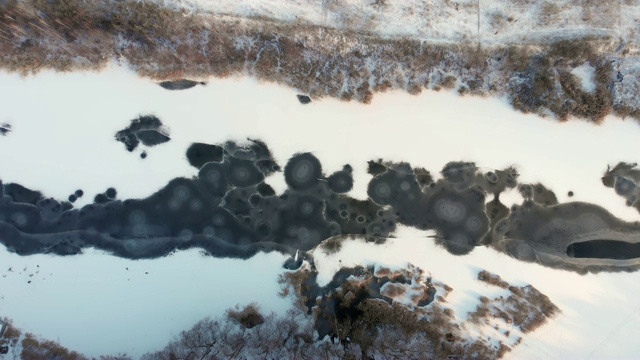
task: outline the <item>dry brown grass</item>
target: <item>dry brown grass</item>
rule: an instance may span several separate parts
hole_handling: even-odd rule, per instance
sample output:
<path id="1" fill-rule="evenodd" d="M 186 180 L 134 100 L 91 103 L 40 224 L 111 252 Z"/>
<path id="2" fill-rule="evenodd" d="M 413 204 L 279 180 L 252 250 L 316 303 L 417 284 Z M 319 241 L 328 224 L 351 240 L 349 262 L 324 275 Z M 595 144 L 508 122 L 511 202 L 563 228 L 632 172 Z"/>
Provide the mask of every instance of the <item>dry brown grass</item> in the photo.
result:
<path id="1" fill-rule="evenodd" d="M 496 274 L 493 274 L 485 270 L 483 270 L 479 272 L 477 276 L 478 280 L 485 282 L 492 285 L 500 287 L 504 289 L 506 289 L 509 287 L 509 283 L 503 280 L 502 280 L 500 276 Z"/>
<path id="2" fill-rule="evenodd" d="M 88 360 L 88 358 L 74 351 L 70 351 L 55 341 L 37 339 L 33 334 L 27 333 L 21 343 L 22 347 L 21 358 L 23 360 L 47 360 L 54 359 L 77 360 Z"/>
<path id="3" fill-rule="evenodd" d="M 17 346 L 22 335 L 22 332 L 18 328 L 14 326 L 12 320 L 6 317 L 2 319 L 6 326 L 5 331 L 3 335 L 0 339 L 0 345 L 5 345 L 9 346 L 10 350 L 10 355 L 13 355 L 14 359 L 18 354 L 17 350 Z"/>
<path id="4" fill-rule="evenodd" d="M 594 45 L 599 43 L 588 40 L 580 41 L 560 41 L 549 45 L 547 50 L 541 54 L 532 53 L 528 47 L 510 47 L 509 52 L 509 68 L 514 72 L 532 75 L 529 82 L 513 91 L 514 95 L 512 102 L 516 108 L 524 112 L 540 112 L 542 108 L 547 108 L 553 112 L 560 121 L 565 121 L 572 117 L 589 120 L 597 124 L 601 123 L 605 117 L 615 111 L 622 116 L 631 116 L 633 110 L 622 106 L 614 108 L 613 94 L 611 89 L 613 67 L 605 55 L 594 49 Z M 596 89 L 594 93 L 585 92 L 578 80 L 570 73 L 572 69 L 586 62 L 595 67 L 596 71 L 595 79 Z"/>
<path id="5" fill-rule="evenodd" d="M 337 236 L 336 237 L 332 237 L 323 241 L 320 245 L 321 248 L 324 253 L 328 255 L 334 254 L 340 251 L 342 247 L 342 242 L 344 241 L 343 237 Z"/>
<path id="6" fill-rule="evenodd" d="M 22 334 L 22 333 L 19 329 L 14 326 L 12 320 L 8 318 L 4 317 L 6 318 L 3 318 L 3 322 L 7 324 L 2 339 L 8 340 L 10 342 L 19 339 Z"/>
<path id="7" fill-rule="evenodd" d="M 83 0 L 28 0 L 18 3 L 10 3 L 0 14 L 0 68 L 28 75 L 43 69 L 66 71 L 80 69 L 100 69 L 112 58 L 122 58 L 141 75 L 160 80 L 184 78 L 227 77 L 236 74 L 248 74 L 257 78 L 295 88 L 316 98 L 328 96 L 348 101 L 371 102 L 375 93 L 396 89 L 419 95 L 427 86 L 437 90 L 458 86 L 461 94 L 484 95 L 488 94 L 507 95 L 517 110 L 542 114 L 549 109 L 562 121 L 572 116 L 598 123 L 613 111 L 623 116 L 640 118 L 639 110 L 623 104 L 614 105 L 610 81 L 612 69 L 607 57 L 610 47 L 598 40 L 562 41 L 546 45 L 501 46 L 482 48 L 470 43 L 448 45 L 430 44 L 410 39 L 381 39 L 368 35 L 298 23 L 285 24 L 262 18 L 240 19 L 194 15 L 163 7 L 151 1 L 94 2 Z M 586 61 L 597 67 L 596 94 L 583 93 L 569 73 L 572 68 Z M 488 58 L 503 64 L 488 82 Z M 362 65 L 369 61 L 378 63 L 373 69 Z"/>
<path id="8" fill-rule="evenodd" d="M 406 293 L 406 287 L 398 284 L 388 284 L 381 293 L 383 295 L 388 297 L 393 298 L 403 295 Z M 419 299 L 418 297 L 418 299 L 415 300 L 416 304 Z"/>
<path id="9" fill-rule="evenodd" d="M 588 119 L 599 125 L 604 119 L 613 109 L 613 102 L 611 94 L 607 87 L 611 77 L 611 67 L 600 63 L 596 68 L 596 79 L 597 86 L 595 92 L 592 94 L 584 91 L 578 79 L 569 72 L 562 72 L 559 77 L 559 81 L 568 99 L 571 100 L 564 116 L 571 114 L 576 117 Z"/>
<path id="10" fill-rule="evenodd" d="M 302 269 L 294 272 L 289 272 L 279 275 L 278 283 L 281 287 L 281 292 L 278 294 L 282 297 L 289 296 L 292 292 L 295 300 L 294 303 L 299 310 L 307 311 L 307 303 L 311 300 L 308 296 L 311 292 L 314 283 L 312 277 L 313 273 L 307 269 Z"/>
<path id="11" fill-rule="evenodd" d="M 511 292 L 510 296 L 491 299 L 486 297 L 480 297 L 480 301 L 475 311 L 469 314 L 469 318 L 473 323 L 480 324 L 488 323 L 489 319 L 502 319 L 505 323 L 519 327 L 523 333 L 530 332 L 545 324 L 548 320 L 560 312 L 559 308 L 553 304 L 549 298 L 530 285 L 522 287 L 513 286 L 509 284 L 496 275 L 483 270 L 478 275 L 479 280 L 507 289 Z"/>
<path id="12" fill-rule="evenodd" d="M 374 274 L 375 276 L 379 278 L 386 277 L 391 277 L 392 275 L 392 271 L 388 268 L 384 267 L 380 267 Z"/>
<path id="13" fill-rule="evenodd" d="M 89 358 L 77 352 L 68 349 L 57 342 L 40 338 L 30 333 L 23 334 L 21 330 L 14 325 L 11 319 L 4 317 L 3 321 L 8 324 L 5 332 L 0 340 L 0 345 L 9 345 L 10 351 L 6 358 L 29 360 L 89 360 Z M 90 360 L 132 360 L 131 356 L 124 354 L 116 355 L 104 355 L 97 358 L 94 357 Z"/>
<path id="14" fill-rule="evenodd" d="M 345 355 L 357 358 L 392 358 L 403 359 L 426 358 L 446 358 L 454 353 L 462 358 L 470 357 L 494 360 L 506 352 L 507 348 L 493 348 L 486 341 L 479 339 L 470 341 L 463 335 L 452 310 L 434 301 L 426 306 L 410 307 L 399 303 L 380 300 L 372 284 L 377 283 L 373 277 L 386 281 L 382 295 L 392 296 L 397 293 L 404 292 L 405 286 L 393 283 L 393 278 L 411 279 L 420 278 L 423 273 L 419 268 L 411 267 L 397 271 L 381 268 L 374 275 L 372 269 L 363 273 L 359 271 L 357 278 L 350 277 L 320 299 L 314 313 L 316 322 L 330 327 L 335 335 L 340 338 L 348 351 Z M 432 281 L 428 278 L 420 280 L 429 286 Z M 416 294 L 415 302 L 420 301 L 424 296 Z M 447 287 L 439 282 L 435 284 L 440 287 Z"/>
<path id="15" fill-rule="evenodd" d="M 226 317 L 249 329 L 262 324 L 265 322 L 265 317 L 261 313 L 259 307 L 256 303 L 251 303 L 242 308 L 237 305 L 235 309 L 228 309 L 226 313 Z"/>

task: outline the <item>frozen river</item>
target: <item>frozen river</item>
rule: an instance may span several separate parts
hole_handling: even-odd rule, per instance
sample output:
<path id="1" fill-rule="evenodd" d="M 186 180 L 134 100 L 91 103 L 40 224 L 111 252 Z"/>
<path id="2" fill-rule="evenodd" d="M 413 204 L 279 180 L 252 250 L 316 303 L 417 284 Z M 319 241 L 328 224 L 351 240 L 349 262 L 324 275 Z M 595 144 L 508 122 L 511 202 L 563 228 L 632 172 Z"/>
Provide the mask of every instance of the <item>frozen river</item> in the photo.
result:
<path id="1" fill-rule="evenodd" d="M 500 99 L 462 98 L 453 93 L 426 91 L 416 97 L 398 93 L 377 94 L 371 105 L 322 100 L 303 106 L 291 90 L 246 79 L 215 80 L 185 91 L 168 91 L 115 64 L 101 73 L 44 73 L 27 78 L 0 72 L 0 123 L 11 124 L 11 131 L 0 139 L 0 178 L 4 183 L 15 182 L 62 200 L 80 188 L 87 194 L 76 203 L 79 207 L 110 186 L 117 189 L 119 198 L 143 198 L 153 193 L 175 177 L 196 175 L 184 156 L 191 142 L 218 143 L 249 138 L 264 139 L 281 165 L 297 152 L 311 151 L 322 163 L 327 174 L 349 163 L 354 169 L 354 197 L 364 199 L 370 175 L 366 173 L 367 161 L 380 158 L 421 166 L 436 174 L 448 161 L 472 161 L 482 168 L 499 169 L 516 164 L 521 182 L 540 183 L 555 191 L 560 202 L 583 201 L 599 204 L 627 222 L 640 220 L 640 214 L 599 180 L 609 164 L 637 161 L 638 123 L 609 118 L 601 127 L 582 121 L 559 122 L 516 112 Z M 197 250 L 184 251 L 162 259 L 138 261 L 125 260 L 94 251 L 71 257 L 34 256 L 20 257 L 1 248 L 0 259 L 0 315 L 12 317 L 18 326 L 88 355 L 122 352 L 137 355 L 161 347 L 176 333 L 208 315 L 216 315 L 237 303 L 259 302 L 264 310 L 284 311 L 290 302 L 277 296 L 277 276 L 286 257 L 277 253 L 261 254 L 247 261 L 202 257 Z M 473 293 L 468 294 L 466 278 L 476 267 L 495 271 L 509 281 L 530 283 L 549 296 L 564 311 L 560 318 L 533 334 L 511 355 L 515 358 L 584 356 L 637 353 L 638 349 L 624 334 L 638 324 L 635 285 L 640 278 L 637 274 L 606 274 L 583 276 L 522 263 L 483 247 L 466 257 L 454 257 L 427 239 L 413 237 L 417 243 L 394 241 L 398 249 L 368 253 L 354 250 L 347 259 L 355 263 L 412 261 L 458 291 L 459 310 L 473 303 Z M 130 154 L 114 138 L 115 133 L 141 114 L 154 114 L 169 128 L 172 141 L 147 149 L 148 157 L 142 161 L 138 151 Z M 279 172 L 265 180 L 280 193 L 287 187 Z M 522 201 L 515 192 L 500 198 L 508 203 Z M 370 254 L 364 259 L 354 254 Z"/>

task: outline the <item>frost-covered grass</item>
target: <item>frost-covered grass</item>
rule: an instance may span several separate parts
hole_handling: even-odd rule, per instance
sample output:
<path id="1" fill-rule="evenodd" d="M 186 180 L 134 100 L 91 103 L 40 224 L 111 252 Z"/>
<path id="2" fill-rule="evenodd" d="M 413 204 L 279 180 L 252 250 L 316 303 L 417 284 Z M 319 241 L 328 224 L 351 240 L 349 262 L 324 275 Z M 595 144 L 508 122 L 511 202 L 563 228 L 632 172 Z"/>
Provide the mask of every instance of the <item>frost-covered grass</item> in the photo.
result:
<path id="1" fill-rule="evenodd" d="M 12 131 L 0 140 L 0 152 L 3 156 L 0 179 L 43 191 L 45 195 L 63 199 L 79 187 L 85 191 L 84 204 L 111 185 L 117 189 L 120 198 L 143 197 L 157 190 L 173 177 L 195 175 L 184 156 L 191 141 L 218 143 L 227 139 L 260 138 L 267 143 L 282 166 L 297 151 L 312 151 L 321 161 L 327 173 L 339 169 L 347 162 L 354 166 L 355 197 L 366 197 L 366 161 L 379 158 L 395 161 L 407 161 L 436 173 L 450 160 L 475 161 L 480 167 L 499 168 L 517 164 L 523 182 L 540 182 L 555 191 L 561 203 L 568 201 L 567 191 L 576 193 L 572 199 L 598 203 L 625 220 L 637 220 L 640 215 L 599 180 L 607 165 L 635 159 L 639 127 L 634 123 L 611 118 L 599 127 L 582 121 L 562 123 L 514 112 L 500 99 L 462 98 L 451 92 L 426 92 L 414 98 L 395 91 L 376 97 L 370 106 L 323 99 L 302 107 L 291 90 L 246 79 L 211 80 L 208 85 L 180 92 L 168 91 L 114 64 L 101 73 L 44 73 L 24 79 L 14 74 L 0 73 L 0 96 L 3 100 L 0 121 L 12 124 Z M 17 256 L 1 249 L 0 264 L 1 311 L 23 329 L 58 340 L 70 348 L 92 354 L 123 352 L 138 354 L 163 346 L 171 336 L 170 329 L 186 329 L 202 317 L 218 313 L 232 305 L 258 300 L 264 310 L 284 310 L 291 304 L 277 297 L 277 276 L 285 257 L 276 254 L 260 255 L 246 261 L 202 258 L 197 251 L 180 252 L 166 258 L 148 261 L 124 260 L 91 251 L 75 257 Z M 560 307 L 564 314 L 543 331 L 533 332 L 512 354 L 514 358 L 570 356 L 635 354 L 638 350 L 628 336 L 637 324 L 637 274 L 580 275 L 523 263 L 481 246 L 465 257 L 455 257 L 434 245 L 425 232 L 414 238 L 406 228 L 399 238 L 378 247 L 345 242 L 339 256 L 326 257 L 316 254 L 322 281 L 326 281 L 341 259 L 343 266 L 360 263 L 403 264 L 410 262 L 430 272 L 436 278 L 455 289 L 446 299 L 460 317 L 476 308 L 478 293 L 499 295 L 501 288 L 491 289 L 474 278 L 481 268 L 498 274 L 511 284 L 531 283 Z M 113 135 L 139 114 L 154 113 L 170 130 L 172 141 L 149 149 L 145 161 L 116 141 Z M 266 179 L 281 192 L 284 184 L 279 173 Z"/>
<path id="2" fill-rule="evenodd" d="M 560 309 L 562 313 L 540 329 L 525 335 L 515 328 L 502 325 L 499 339 L 505 340 L 504 331 L 510 330 L 508 346 L 519 336 L 523 336 L 523 342 L 504 358 L 519 359 L 538 359 L 542 357 L 552 359 L 598 357 L 630 356 L 640 350 L 637 343 L 630 339 L 633 327 L 640 325 L 640 319 L 636 317 L 638 289 L 633 284 L 639 280 L 638 273 L 603 273 L 596 275 L 591 274 L 583 276 L 574 273 L 549 269 L 536 264 L 525 264 L 484 247 L 475 249 L 469 256 L 453 256 L 422 237 L 423 236 L 389 239 L 386 244 L 376 245 L 358 240 L 344 242 L 339 253 L 325 257 L 321 251 L 315 251 L 314 256 L 319 273 L 318 279 L 319 283 L 326 283 L 340 267 L 375 264 L 393 268 L 404 267 L 408 262 L 425 270 L 436 280 L 454 288 L 446 298 L 445 305 L 454 309 L 457 321 L 465 321 L 467 315 L 475 310 L 481 295 L 490 298 L 508 295 L 508 291 L 477 280 L 477 273 L 483 269 L 501 275 L 503 279 L 516 286 L 530 284 L 549 297 Z M 478 336 L 497 336 L 495 329 L 468 325 L 469 334 L 477 332 Z"/>

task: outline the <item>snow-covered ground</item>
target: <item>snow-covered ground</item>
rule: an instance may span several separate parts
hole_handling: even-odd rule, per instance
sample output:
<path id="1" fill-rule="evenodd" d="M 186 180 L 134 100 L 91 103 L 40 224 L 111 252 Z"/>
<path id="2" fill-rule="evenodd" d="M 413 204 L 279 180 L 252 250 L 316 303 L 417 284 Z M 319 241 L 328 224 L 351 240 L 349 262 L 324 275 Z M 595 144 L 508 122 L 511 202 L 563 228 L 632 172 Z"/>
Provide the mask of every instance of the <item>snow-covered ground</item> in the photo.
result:
<path id="1" fill-rule="evenodd" d="M 501 276 L 505 281 L 517 286 L 530 284 L 548 296 L 563 312 L 541 328 L 525 336 L 523 342 L 506 356 L 511 359 L 585 359 L 630 357 L 640 352 L 640 345 L 633 337 L 640 322 L 640 303 L 637 283 L 640 279 L 639 273 L 591 274 L 584 276 L 571 272 L 554 270 L 535 264 L 523 263 L 488 248 L 477 248 L 468 256 L 453 256 L 429 241 L 424 241 L 422 235 L 405 232 L 405 237 L 388 240 L 386 244 L 376 245 L 358 240 L 344 242 L 339 253 L 327 256 L 318 248 L 313 254 L 319 273 L 318 282 L 325 285 L 341 265 L 345 267 L 374 264 L 391 267 L 402 267 L 410 263 L 430 273 L 434 280 L 448 285 L 454 289 L 446 298 L 446 306 L 452 307 L 458 319 L 465 319 L 467 314 L 477 308 L 479 296 L 496 297 L 505 295 L 505 290 L 476 280 L 478 272 L 483 269 Z"/>
<path id="2" fill-rule="evenodd" d="M 424 91 L 419 97 L 400 93 L 380 94 L 370 106 L 327 99 L 302 106 L 291 90 L 246 79 L 211 80 L 208 85 L 184 91 L 168 91 L 116 65 L 100 73 L 45 73 L 25 79 L 13 74 L 0 73 L 0 123 L 11 123 L 13 131 L 0 139 L 0 179 L 43 191 L 45 195 L 63 199 L 80 187 L 85 193 L 81 205 L 112 185 L 120 198 L 148 196 L 176 176 L 192 176 L 197 171 L 185 160 L 185 151 L 191 142 L 219 143 L 228 139 L 263 138 L 282 166 L 297 151 L 313 151 L 329 173 L 349 162 L 354 168 L 354 197 L 364 198 L 369 177 L 365 170 L 367 160 L 380 158 L 408 162 L 436 173 L 448 162 L 456 160 L 475 161 L 480 167 L 500 169 L 513 164 L 519 167 L 521 182 L 541 182 L 556 192 L 561 202 L 569 201 L 568 190 L 576 194 L 570 199 L 598 203 L 625 220 L 640 220 L 639 214 L 599 180 L 608 164 L 637 161 L 637 140 L 640 128 L 635 122 L 609 119 L 600 127 L 580 120 L 562 123 L 516 112 L 502 99 L 462 98 L 453 93 Z M 201 258 L 195 250 L 152 261 L 128 261 L 90 251 L 83 255 L 63 259 L 45 256 L 19 257 L 1 250 L 0 260 L 0 292 L 0 315 L 12 317 L 19 328 L 59 340 L 66 346 L 93 355 L 126 351 L 136 355 L 159 347 L 169 339 L 172 331 L 185 329 L 204 316 L 218 314 L 227 307 L 256 300 L 268 311 L 285 309 L 289 302 L 278 298 L 276 279 L 285 257 L 276 254 L 260 255 L 246 261 Z M 515 358 L 580 357 L 636 354 L 630 331 L 638 325 L 637 274 L 604 274 L 584 276 L 523 263 L 481 247 L 467 257 L 454 257 L 423 238 L 409 236 L 370 251 L 349 251 L 342 261 L 412 262 L 455 289 L 449 299 L 461 313 L 474 307 L 481 284 L 473 279 L 478 269 L 485 268 L 513 283 L 531 283 L 562 308 L 563 316 L 530 336 L 511 356 Z M 149 156 L 143 160 L 114 139 L 114 134 L 139 114 L 155 113 L 170 130 L 171 142 L 147 149 Z M 278 191 L 285 188 L 281 173 L 267 179 Z M 42 269 L 32 280 L 27 277 L 39 264 Z"/>
<path id="3" fill-rule="evenodd" d="M 400 1 L 378 0 L 273 0 L 251 1 L 223 0 L 156 0 L 159 2 L 194 12 L 210 12 L 220 15 L 267 18 L 291 23 L 302 22 L 342 29 L 347 29 L 376 34 L 386 37 L 397 37 L 406 36 L 432 42 L 480 41 L 484 44 L 541 42 L 551 39 L 607 36 L 616 37 L 620 36 L 637 45 L 640 38 L 635 29 L 640 5 L 637 1 L 572 1 L 568 0 L 552 1 L 502 0 L 410 0 Z"/>

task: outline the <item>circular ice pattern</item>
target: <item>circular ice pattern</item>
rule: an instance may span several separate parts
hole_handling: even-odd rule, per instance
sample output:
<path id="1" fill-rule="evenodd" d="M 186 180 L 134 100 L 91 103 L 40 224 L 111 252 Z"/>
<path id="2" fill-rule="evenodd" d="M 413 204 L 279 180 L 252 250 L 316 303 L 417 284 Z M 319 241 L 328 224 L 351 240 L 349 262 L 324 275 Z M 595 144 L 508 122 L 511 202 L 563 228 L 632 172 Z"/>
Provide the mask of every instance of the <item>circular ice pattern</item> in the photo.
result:
<path id="1" fill-rule="evenodd" d="M 492 184 L 496 184 L 498 181 L 498 176 L 495 172 L 491 171 L 490 171 L 485 174 L 485 176 L 486 180 L 490 183 Z"/>
<path id="2" fill-rule="evenodd" d="M 192 230 L 188 229 L 182 229 L 178 234 L 178 239 L 182 241 L 190 241 L 193 237 L 194 234 Z"/>
<path id="3" fill-rule="evenodd" d="M 294 156 L 287 164 L 284 171 L 285 177 L 285 181 L 289 187 L 295 190 L 307 190 L 317 183 L 322 176 L 322 170 L 320 162 L 316 157 L 309 153 Z"/>
<path id="4" fill-rule="evenodd" d="M 459 222 L 465 218 L 466 214 L 466 207 L 462 204 L 458 202 L 451 201 L 447 199 L 439 199 L 435 204 L 434 210 L 436 214 L 439 218 L 449 222 Z"/>
<path id="5" fill-rule="evenodd" d="M 179 210 L 181 207 L 183 203 L 183 202 L 178 199 L 178 198 L 174 196 L 175 197 L 170 198 L 168 202 L 168 208 L 173 211 Z"/>
<path id="6" fill-rule="evenodd" d="M 185 201 L 189 199 L 190 195 L 191 192 L 189 188 L 183 185 L 177 185 L 173 192 L 175 198 L 179 201 Z"/>
<path id="7" fill-rule="evenodd" d="M 304 201 L 300 204 L 299 208 L 300 214 L 304 216 L 308 216 L 312 215 L 315 209 L 315 206 L 312 201 Z"/>
<path id="8" fill-rule="evenodd" d="M 27 217 L 24 213 L 20 212 L 16 212 L 11 215 L 11 219 L 14 224 L 18 226 L 22 227 L 26 226 L 28 222 L 28 218 Z"/>
<path id="9" fill-rule="evenodd" d="M 135 226 L 135 225 L 146 224 L 147 221 L 145 213 L 141 210 L 134 210 L 129 213 L 128 218 L 129 224 Z"/>
<path id="10" fill-rule="evenodd" d="M 194 199 L 189 202 L 189 208 L 190 210 L 195 212 L 199 211 L 203 208 L 203 204 L 201 200 L 199 199 Z"/>
<path id="11" fill-rule="evenodd" d="M 465 222 L 465 226 L 467 230 L 471 232 L 476 233 L 482 230 L 484 226 L 484 223 L 480 217 L 476 215 L 471 215 L 473 216 L 468 217 L 466 221 Z"/>
<path id="12" fill-rule="evenodd" d="M 206 226 L 208 227 L 203 228 L 202 232 L 203 236 L 207 239 L 212 239 L 214 238 L 216 233 L 214 228 L 210 226 Z"/>
<path id="13" fill-rule="evenodd" d="M 225 214 L 214 214 L 212 218 L 212 223 L 217 227 L 222 227 L 228 225 L 226 216 L 223 215 Z"/>
<path id="14" fill-rule="evenodd" d="M 386 182 L 380 182 L 375 185 L 373 189 L 373 193 L 376 199 L 372 199 L 382 205 L 383 204 L 387 204 L 391 197 L 392 191 L 390 184 Z"/>

